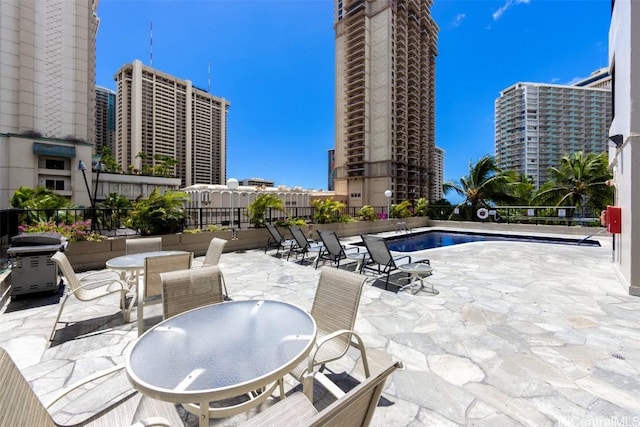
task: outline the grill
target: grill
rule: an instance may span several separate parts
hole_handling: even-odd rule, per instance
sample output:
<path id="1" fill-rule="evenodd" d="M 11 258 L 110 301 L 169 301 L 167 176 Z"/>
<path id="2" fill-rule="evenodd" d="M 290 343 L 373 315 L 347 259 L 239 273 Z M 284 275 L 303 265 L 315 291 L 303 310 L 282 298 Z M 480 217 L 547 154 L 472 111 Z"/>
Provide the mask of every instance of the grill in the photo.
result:
<path id="1" fill-rule="evenodd" d="M 65 251 L 68 242 L 65 237 L 58 233 L 46 232 L 44 233 L 23 233 L 12 238 L 10 246 L 7 250 L 11 271 L 10 279 L 11 287 L 11 296 L 47 291 L 57 292 L 59 286 L 57 278 L 57 267 L 55 263 L 50 257 L 57 251 Z"/>

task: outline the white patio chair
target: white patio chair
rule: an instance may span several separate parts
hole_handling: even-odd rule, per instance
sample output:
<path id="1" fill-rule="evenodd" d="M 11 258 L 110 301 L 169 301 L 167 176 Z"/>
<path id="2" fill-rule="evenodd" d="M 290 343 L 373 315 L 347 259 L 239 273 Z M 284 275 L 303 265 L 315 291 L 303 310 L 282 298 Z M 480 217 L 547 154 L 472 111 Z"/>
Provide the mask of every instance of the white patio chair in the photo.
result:
<path id="1" fill-rule="evenodd" d="M 0 391 L 0 425 L 5 426 L 53 427 L 63 425 L 55 422 L 49 411 L 55 403 L 68 396 L 75 390 L 98 379 L 114 373 L 122 369 L 125 365 L 119 365 L 95 374 L 64 389 L 45 406 L 40 400 L 6 351 L 0 347 L 0 377 L 2 381 L 2 391 Z M 122 426 L 129 425 L 138 427 L 147 426 L 183 426 L 175 405 L 146 397 L 132 391 L 127 396 L 94 415 L 88 415 L 88 419 L 76 425 L 83 426 Z"/>
<path id="2" fill-rule="evenodd" d="M 137 293 L 138 309 L 137 320 L 139 337 L 144 331 L 144 309 L 145 305 L 153 304 L 162 302 L 162 283 L 160 277 L 160 273 L 191 269 L 192 253 L 179 254 L 158 256 L 145 258 L 144 276 L 139 283 L 139 288 Z"/>
<path id="3" fill-rule="evenodd" d="M 60 304 L 59 310 L 50 335 L 49 341 L 53 340 L 56 330 L 57 325 L 60 321 L 61 316 L 66 303 L 69 297 L 73 296 L 80 301 L 91 301 L 111 294 L 120 293 L 120 308 L 123 315 L 124 323 L 129 322 L 129 315 L 133 302 L 127 308 L 125 305 L 125 297 L 128 291 L 128 284 L 121 280 L 117 272 L 102 271 L 86 275 L 81 279 L 77 276 L 65 254 L 61 252 L 57 252 L 50 257 L 56 263 L 61 274 L 65 277 L 68 288 Z M 92 280 L 91 278 L 97 275 L 101 275 L 99 279 Z M 105 278 L 105 275 L 114 275 L 114 278 Z"/>

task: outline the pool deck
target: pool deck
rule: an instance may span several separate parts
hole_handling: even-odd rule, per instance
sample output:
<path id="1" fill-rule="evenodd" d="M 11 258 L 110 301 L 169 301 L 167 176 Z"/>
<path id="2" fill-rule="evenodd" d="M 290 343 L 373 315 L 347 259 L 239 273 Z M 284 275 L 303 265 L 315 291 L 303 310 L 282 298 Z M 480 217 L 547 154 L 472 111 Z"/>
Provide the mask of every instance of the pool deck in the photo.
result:
<path id="1" fill-rule="evenodd" d="M 384 352 L 404 362 L 406 369 L 395 372 L 384 393 L 385 400 L 377 409 L 371 426 L 473 425 L 480 426 L 579 426 L 640 425 L 640 299 L 631 296 L 616 275 L 612 260 L 611 238 L 601 234 L 592 238 L 601 241 L 602 247 L 510 242 L 478 242 L 421 251 L 413 256 L 429 258 L 435 273 L 426 280 L 440 292 L 435 296 L 428 293 L 390 292 L 368 282 L 363 293 L 356 328 L 375 360 Z M 22 298 L 7 302 L 0 312 L 0 346 L 8 350 L 43 402 L 63 386 L 96 371 L 121 362 L 137 336 L 135 322 L 123 324 L 115 298 L 105 298 L 89 304 L 70 300 L 62 318 L 84 320 L 76 324 L 60 325 L 54 344 L 49 346 L 47 339 L 58 309 L 58 297 L 34 299 Z M 274 252 L 252 251 L 223 254 L 220 264 L 232 299 L 277 299 L 310 309 L 319 270 L 273 256 Z M 351 357 L 329 366 L 346 379 L 362 377 L 356 353 L 349 353 Z M 244 414 L 211 422 L 212 426 L 236 425 L 248 416 Z M 327 405 L 328 397 L 318 393 L 317 405 Z M 96 408 L 105 398 L 101 396 L 93 401 Z M 186 417 L 186 426 L 196 421 Z M 360 239 L 340 239 L 345 243 Z"/>

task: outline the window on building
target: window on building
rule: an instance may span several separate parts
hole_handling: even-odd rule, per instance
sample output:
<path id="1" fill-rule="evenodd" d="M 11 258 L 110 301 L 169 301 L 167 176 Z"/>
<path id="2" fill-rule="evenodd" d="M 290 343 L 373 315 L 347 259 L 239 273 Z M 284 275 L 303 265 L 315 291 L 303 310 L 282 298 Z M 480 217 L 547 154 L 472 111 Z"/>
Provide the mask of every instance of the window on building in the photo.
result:
<path id="1" fill-rule="evenodd" d="M 64 160 L 50 159 L 46 159 L 45 162 L 45 168 L 47 169 L 64 170 L 65 168 L 65 164 Z"/>
<path id="2" fill-rule="evenodd" d="M 46 188 L 52 190 L 64 191 L 65 189 L 64 180 L 60 180 L 46 179 L 45 184 Z"/>

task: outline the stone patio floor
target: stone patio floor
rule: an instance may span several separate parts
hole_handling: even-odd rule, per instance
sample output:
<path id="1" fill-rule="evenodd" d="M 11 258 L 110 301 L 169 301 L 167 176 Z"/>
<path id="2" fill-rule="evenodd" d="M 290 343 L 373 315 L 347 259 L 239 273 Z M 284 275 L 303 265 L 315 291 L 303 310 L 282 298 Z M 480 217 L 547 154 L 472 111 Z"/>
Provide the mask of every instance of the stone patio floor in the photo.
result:
<path id="1" fill-rule="evenodd" d="M 640 299 L 630 296 L 617 276 L 612 262 L 611 238 L 600 236 L 601 247 L 519 242 L 478 242 L 421 251 L 414 258 L 429 258 L 435 273 L 427 279 L 440 294 L 383 291 L 372 278 L 365 286 L 356 327 L 374 359 L 384 352 L 404 362 L 405 369 L 394 372 L 373 419 L 372 426 L 608 426 L 640 426 Z M 43 402 L 57 390 L 93 372 L 121 362 L 137 336 L 135 321 L 125 325 L 117 310 L 116 296 L 84 304 L 70 298 L 62 318 L 80 322 L 59 325 L 55 341 L 49 346 L 48 337 L 59 306 L 60 297 L 22 298 L 6 301 L 0 312 L 0 346 L 8 351 Z M 320 270 L 275 257 L 273 251 L 254 250 L 238 253 L 224 253 L 220 262 L 232 299 L 273 299 L 287 301 L 309 310 Z M 357 352 L 329 367 L 346 378 L 362 378 Z M 237 425 L 252 413 L 210 422 L 212 426 Z M 102 396 L 85 399 L 84 411 L 90 412 L 106 398 Z M 317 405 L 326 406 L 330 399 L 319 391 Z M 187 426 L 196 421 L 185 416 Z M 340 239 L 345 243 L 360 239 Z"/>

